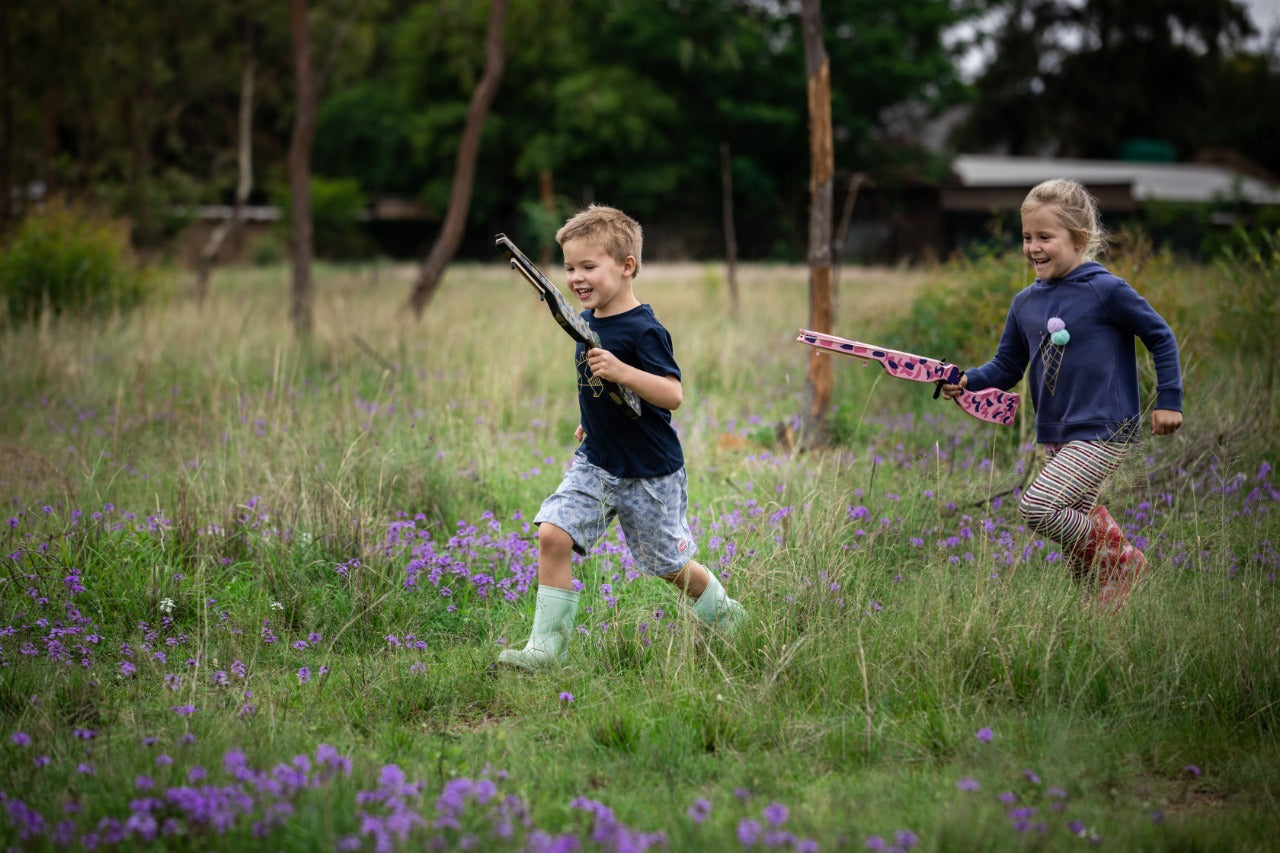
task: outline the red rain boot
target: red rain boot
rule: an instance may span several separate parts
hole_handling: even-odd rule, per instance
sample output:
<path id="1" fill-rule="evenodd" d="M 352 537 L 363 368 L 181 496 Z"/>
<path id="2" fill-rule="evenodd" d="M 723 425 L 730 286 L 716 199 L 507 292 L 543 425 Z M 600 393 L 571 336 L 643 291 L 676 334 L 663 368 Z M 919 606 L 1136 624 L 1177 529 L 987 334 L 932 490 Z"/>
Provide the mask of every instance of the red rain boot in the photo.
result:
<path id="1" fill-rule="evenodd" d="M 1089 512 L 1088 517 L 1093 526 L 1092 534 L 1100 552 L 1110 549 L 1118 549 L 1124 546 L 1125 540 L 1123 530 L 1120 526 L 1112 517 L 1105 506 L 1097 505 Z"/>
<path id="2" fill-rule="evenodd" d="M 1099 506 L 1090 511 L 1087 516 L 1091 526 L 1081 540 L 1069 549 L 1069 556 L 1073 564 L 1073 572 L 1081 581 L 1093 575 L 1099 564 L 1104 561 L 1105 555 L 1114 550 L 1119 543 L 1123 541 L 1123 533 L 1104 507 Z"/>
<path id="3" fill-rule="evenodd" d="M 1099 586 L 1098 599 L 1100 605 L 1118 610 L 1124 605 L 1146 567 L 1146 556 L 1126 540 L 1123 531 L 1103 506 L 1098 505 L 1088 514 L 1094 527 L 1090 539 L 1098 543 L 1094 554 Z"/>

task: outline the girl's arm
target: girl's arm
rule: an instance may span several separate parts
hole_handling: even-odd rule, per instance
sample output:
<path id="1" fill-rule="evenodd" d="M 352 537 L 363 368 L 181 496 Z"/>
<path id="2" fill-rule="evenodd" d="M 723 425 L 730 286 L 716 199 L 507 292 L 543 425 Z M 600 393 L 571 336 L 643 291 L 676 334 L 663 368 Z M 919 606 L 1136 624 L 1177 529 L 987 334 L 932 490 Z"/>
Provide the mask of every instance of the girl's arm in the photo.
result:
<path id="1" fill-rule="evenodd" d="M 1016 297 L 1015 305 L 1010 308 L 1003 331 L 994 356 L 988 363 L 965 371 L 965 387 L 970 390 L 977 391 L 995 387 L 1004 390 L 1010 390 L 1021 380 L 1029 362 L 1029 355 L 1025 341 L 1019 330 L 1016 318 Z"/>
<path id="2" fill-rule="evenodd" d="M 1111 289 L 1106 307 L 1117 324 L 1139 338 L 1152 356 L 1157 378 L 1155 409 L 1176 413 L 1181 412 L 1183 391 L 1181 377 L 1179 350 L 1174 333 L 1162 316 L 1133 288 L 1121 280 L 1119 286 Z"/>

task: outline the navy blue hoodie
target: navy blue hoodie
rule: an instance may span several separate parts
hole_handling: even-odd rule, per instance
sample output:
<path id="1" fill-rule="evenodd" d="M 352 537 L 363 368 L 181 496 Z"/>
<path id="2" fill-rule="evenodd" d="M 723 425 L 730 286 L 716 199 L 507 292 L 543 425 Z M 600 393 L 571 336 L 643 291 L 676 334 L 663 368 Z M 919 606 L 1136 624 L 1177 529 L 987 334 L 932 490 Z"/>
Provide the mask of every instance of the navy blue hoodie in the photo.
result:
<path id="1" fill-rule="evenodd" d="M 1164 319 L 1127 283 L 1096 262 L 1088 260 L 1060 279 L 1037 280 L 1014 297 L 994 358 L 986 364 L 966 371 L 970 391 L 995 387 L 1010 391 L 1029 367 L 1028 390 L 1036 414 L 1037 440 L 1042 443 L 1057 443 L 1075 440 L 1136 440 L 1140 407 L 1135 338 L 1140 339 L 1153 357 L 1157 379 L 1155 408 L 1181 412 L 1182 390 L 1178 348 L 1174 334 Z M 1068 344 L 1059 347 L 1050 342 L 1049 319 L 1061 318 L 1070 337 Z"/>

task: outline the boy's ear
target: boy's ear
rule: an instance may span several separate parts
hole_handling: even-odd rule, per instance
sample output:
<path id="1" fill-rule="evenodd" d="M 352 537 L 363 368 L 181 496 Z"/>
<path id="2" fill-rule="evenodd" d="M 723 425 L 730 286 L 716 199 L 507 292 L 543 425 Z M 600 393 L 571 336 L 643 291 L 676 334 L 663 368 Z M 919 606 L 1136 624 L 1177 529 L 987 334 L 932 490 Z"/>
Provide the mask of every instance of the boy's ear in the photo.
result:
<path id="1" fill-rule="evenodd" d="M 638 267 L 635 257 L 632 255 L 627 255 L 623 264 L 623 274 L 625 275 L 634 277 Z"/>

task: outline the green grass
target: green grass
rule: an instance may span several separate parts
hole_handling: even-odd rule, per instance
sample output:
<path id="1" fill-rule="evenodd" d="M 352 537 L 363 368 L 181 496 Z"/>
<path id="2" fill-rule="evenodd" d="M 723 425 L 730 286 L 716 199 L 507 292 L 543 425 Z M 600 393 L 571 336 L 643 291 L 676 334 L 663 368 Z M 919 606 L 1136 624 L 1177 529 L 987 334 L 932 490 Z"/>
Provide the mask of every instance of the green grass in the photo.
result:
<path id="1" fill-rule="evenodd" d="M 808 351 L 791 340 L 807 319 L 805 270 L 754 266 L 741 273 L 742 314 L 731 318 L 718 269 L 650 264 L 638 288 L 672 332 L 685 377 L 685 404 L 676 414 L 690 470 L 691 514 L 705 561 L 752 614 L 737 637 L 706 636 L 669 586 L 636 575 L 615 537 L 574 568 L 585 592 L 567 668 L 525 675 L 493 668 L 498 649 L 528 636 L 537 545 L 529 521 L 572 454 L 576 411 L 568 341 L 519 278 L 500 266 L 456 266 L 420 323 L 403 315 L 412 270 L 319 268 L 316 336 L 303 346 L 288 333 L 284 269 L 221 274 L 202 312 L 178 299 L 103 320 L 53 319 L 1 333 L 0 487 L 7 502 L 0 579 L 1 838 L 28 848 L 84 846 L 130 832 L 162 848 L 318 849 L 353 844 L 451 848 L 535 849 L 557 837 L 594 849 L 643 848 L 661 834 L 668 849 L 865 849 L 869 843 L 929 850 L 1075 850 L 1098 838 L 1107 849 L 1268 850 L 1278 829 L 1280 659 L 1274 430 L 1261 430 L 1228 343 L 1191 334 L 1186 428 L 1173 440 L 1148 439 L 1106 495 L 1114 513 L 1146 542 L 1153 576 L 1118 616 L 1100 612 L 1047 545 L 1022 529 L 1013 505 L 1029 464 L 1029 421 L 1009 430 L 979 424 L 918 386 L 847 361 L 836 365 L 835 447 L 797 454 L 782 436 L 798 423 Z M 964 267 L 917 273 L 844 271 L 836 333 L 872 341 L 942 285 L 963 287 Z M 1185 268 L 1160 284 L 1160 296 L 1208 327 L 1224 281 L 1214 269 Z M 994 346 L 999 327 L 974 330 Z"/>

